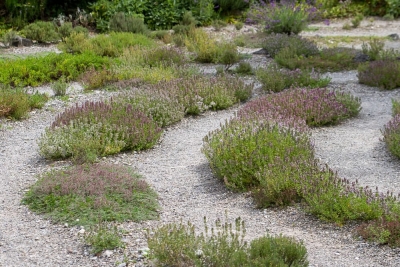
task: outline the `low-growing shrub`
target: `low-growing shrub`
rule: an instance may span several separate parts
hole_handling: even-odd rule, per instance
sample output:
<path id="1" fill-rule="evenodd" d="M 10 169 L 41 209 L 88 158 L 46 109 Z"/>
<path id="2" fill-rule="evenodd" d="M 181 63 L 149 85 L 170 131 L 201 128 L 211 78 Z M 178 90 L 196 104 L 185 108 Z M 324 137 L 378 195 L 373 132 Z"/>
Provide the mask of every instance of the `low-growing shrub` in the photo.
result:
<path id="1" fill-rule="evenodd" d="M 170 125 L 179 121 L 183 118 L 185 114 L 183 105 L 176 100 L 168 96 L 168 92 L 158 91 L 153 90 L 151 87 L 143 88 L 144 89 L 124 88 L 129 90 L 122 93 L 114 98 L 113 104 L 118 105 L 131 105 L 133 108 L 141 111 L 154 120 L 160 127 L 164 127 Z"/>
<path id="2" fill-rule="evenodd" d="M 40 154 L 47 158 L 53 159 L 66 158 L 72 157 L 74 161 L 81 162 L 91 162 L 96 161 L 98 157 L 115 154 L 125 150 L 141 150 L 151 148 L 158 140 L 161 134 L 161 130 L 153 120 L 140 111 L 132 108 L 130 105 L 118 106 L 101 102 L 86 102 L 83 104 L 70 108 L 58 115 L 56 119 L 40 138 L 39 142 Z"/>
<path id="3" fill-rule="evenodd" d="M 105 68 L 100 69 L 96 70 L 95 68 L 91 68 L 88 70 L 80 76 L 80 80 L 81 80 L 85 89 L 89 90 L 96 89 L 102 87 L 104 87 L 114 82 L 118 81 L 117 75 L 116 75 L 115 71 Z"/>
<path id="4" fill-rule="evenodd" d="M 48 55 L 40 57 L 30 56 L 26 58 L 6 61 L 0 61 L 0 69 L 3 69 L 0 73 L 0 83 L 6 84 L 17 87 L 18 86 L 37 86 L 58 79 L 63 76 L 68 80 L 76 79 L 80 74 L 91 68 L 99 68 L 110 65 L 110 61 L 106 58 L 87 53 L 77 55 L 49 53 Z"/>
<path id="5" fill-rule="evenodd" d="M 59 34 L 58 34 L 56 30 L 56 26 L 53 22 L 37 21 L 37 22 L 26 25 L 22 31 L 26 37 L 30 39 L 35 40 L 40 43 L 52 43 L 59 42 L 61 38 Z"/>
<path id="6" fill-rule="evenodd" d="M 24 90 L 18 88 L 16 89 L 5 86 L 0 86 L 0 117 L 10 117 L 18 120 L 26 117 L 29 111 L 34 108 L 42 108 L 45 103 L 47 102 L 48 98 L 45 94 L 41 94 L 37 93 L 31 94 L 26 93 Z"/>
<path id="7" fill-rule="evenodd" d="M 62 51 L 72 53 L 82 53 L 89 52 L 101 56 L 116 57 L 122 55 L 125 49 L 132 46 L 153 47 L 155 44 L 153 40 L 141 34 L 137 34 L 125 32 L 113 32 L 108 35 L 100 34 L 93 38 L 89 38 L 83 33 L 72 33 L 69 37 L 65 38 L 65 42 L 59 45 L 59 47 Z"/>
<path id="8" fill-rule="evenodd" d="M 308 21 L 314 18 L 317 12 L 315 7 L 305 4 L 302 6 L 296 6 L 296 1 L 276 1 L 274 0 L 269 2 L 259 1 L 255 1 L 251 4 L 249 12 L 247 14 L 247 23 L 259 23 L 265 26 L 265 31 L 269 33 L 274 33 L 297 34 L 304 30 L 307 26 Z"/>
<path id="9" fill-rule="evenodd" d="M 153 90 L 158 90 L 162 92 L 168 92 L 172 99 L 178 99 L 178 102 L 184 106 L 185 114 L 197 115 L 209 109 L 214 110 L 218 110 L 225 109 L 241 101 L 247 100 L 251 96 L 253 84 L 247 85 L 242 81 L 240 79 L 228 76 L 220 77 L 208 77 L 194 76 L 192 77 L 173 80 L 169 82 L 164 82 L 154 85 Z"/>
<path id="10" fill-rule="evenodd" d="M 87 38 L 88 38 L 89 32 L 87 28 L 81 26 L 77 26 L 73 27 L 72 22 L 65 22 L 57 29 L 60 36 L 62 40 L 63 41 L 73 33 L 78 34 L 76 33 L 81 33 Z"/>
<path id="11" fill-rule="evenodd" d="M 265 236 L 251 241 L 249 245 L 244 241 L 245 227 L 244 223 L 240 218 L 236 218 L 234 225 L 228 222 L 222 223 L 220 219 L 217 219 L 210 234 L 209 228 L 205 218 L 205 229 L 204 233 L 196 235 L 194 225 L 188 222 L 187 225 L 174 223 L 165 225 L 154 230 L 154 234 L 147 234 L 147 239 L 150 251 L 150 257 L 155 259 L 155 266 L 240 266 L 246 267 L 277 266 L 308 266 L 307 255 L 307 251 L 304 245 L 292 238 L 281 236 Z"/>
<path id="12" fill-rule="evenodd" d="M 271 65 L 266 69 L 259 68 L 256 73 L 258 80 L 262 83 L 262 87 L 264 91 L 271 92 L 279 92 L 287 88 L 294 87 L 299 87 L 320 88 L 325 87 L 330 83 L 330 78 L 321 78 L 318 73 L 313 73 L 310 71 L 297 69 L 292 71 L 287 71 L 279 68 L 275 65 Z"/>
<path id="13" fill-rule="evenodd" d="M 66 222 L 72 225 L 93 225 L 99 221 L 116 221 L 120 222 L 128 220 L 139 221 L 158 218 L 157 207 L 156 194 L 142 178 L 131 169 L 123 166 L 102 164 L 96 164 L 92 165 L 79 165 L 60 170 L 54 170 L 43 174 L 24 196 L 23 201 L 30 209 L 38 213 L 42 214 L 56 222 Z"/>
<path id="14" fill-rule="evenodd" d="M 128 32 L 146 35 L 150 34 L 149 33 L 149 31 L 147 27 L 144 23 L 144 22 L 143 18 L 139 18 L 134 16 L 135 15 L 125 13 L 123 12 L 118 12 L 113 15 L 110 20 L 109 25 L 110 30 L 116 32 Z"/>
<path id="15" fill-rule="evenodd" d="M 290 47 L 285 47 L 278 52 L 274 58 L 276 62 L 280 65 L 288 68 L 293 70 L 298 68 L 303 69 L 313 69 L 317 70 L 321 72 L 334 71 L 351 70 L 357 68 L 358 64 L 355 59 L 360 52 L 355 49 L 349 48 L 338 47 L 334 48 L 325 48 L 320 51 L 317 55 L 306 57 L 300 55 L 294 50 L 290 49 Z"/>
<path id="16" fill-rule="evenodd" d="M 381 245 L 387 244 L 392 247 L 400 247 L 400 221 L 398 217 L 397 218 L 388 220 L 388 219 L 383 218 L 364 223 L 358 227 L 356 231 L 358 235 L 368 241 L 372 241 L 377 243 Z"/>
<path id="17" fill-rule="evenodd" d="M 286 47 L 296 55 L 301 56 L 308 57 L 313 55 L 317 55 L 319 52 L 318 48 L 315 42 L 311 41 L 300 36 L 283 34 L 277 33 L 279 34 L 272 34 L 267 36 L 263 41 L 262 46 L 271 57 L 275 58 L 279 51 Z"/>
<path id="18" fill-rule="evenodd" d="M 63 96 L 65 95 L 69 84 L 66 81 L 65 77 L 61 77 L 60 79 L 56 81 L 51 85 L 53 92 L 55 96 Z"/>
<path id="19" fill-rule="evenodd" d="M 243 28 L 244 24 L 245 23 L 238 21 L 240 22 L 236 22 L 235 24 L 235 28 L 238 32 L 239 31 Z"/>
<path id="20" fill-rule="evenodd" d="M 253 75 L 254 73 L 254 72 L 253 68 L 249 62 L 239 62 L 238 66 L 234 70 L 235 73 L 242 75 Z"/>
<path id="21" fill-rule="evenodd" d="M 389 151 L 395 156 L 399 158 L 400 158 L 400 115 L 396 113 L 393 117 L 384 127 L 383 131 L 382 132 L 383 136 L 383 140 L 384 140 Z"/>
<path id="22" fill-rule="evenodd" d="M 382 89 L 391 90 L 400 87 L 400 61 L 396 60 L 388 59 L 390 60 L 379 60 L 368 62 L 363 64 L 358 67 L 358 75 L 359 83 L 381 88 Z"/>
<path id="23" fill-rule="evenodd" d="M 222 20 L 214 20 L 212 24 L 213 27 L 215 31 L 220 31 L 220 30 L 228 25 L 228 23 Z"/>

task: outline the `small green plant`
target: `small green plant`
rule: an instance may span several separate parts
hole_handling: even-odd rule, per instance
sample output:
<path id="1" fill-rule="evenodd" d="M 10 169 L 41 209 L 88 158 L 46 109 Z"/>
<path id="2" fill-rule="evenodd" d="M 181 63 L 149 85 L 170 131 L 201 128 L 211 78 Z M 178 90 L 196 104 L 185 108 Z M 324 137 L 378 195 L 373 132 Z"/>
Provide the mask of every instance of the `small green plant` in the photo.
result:
<path id="1" fill-rule="evenodd" d="M 234 71 L 235 73 L 243 75 L 253 75 L 254 73 L 254 72 L 253 68 L 249 62 L 239 62 L 239 63 L 235 70 Z"/>
<path id="2" fill-rule="evenodd" d="M 103 222 L 110 221 L 116 221 L 120 222 L 128 220 L 139 221 L 158 218 L 157 207 L 156 194 L 142 178 L 130 168 L 124 166 L 101 164 L 95 164 L 93 165 L 79 165 L 59 170 L 54 170 L 43 174 L 24 196 L 23 201 L 30 209 L 47 217 L 57 222 L 69 223 L 71 225 L 96 225 L 99 220 Z"/>
<path id="3" fill-rule="evenodd" d="M 315 42 L 309 40 L 299 36 L 295 35 L 291 35 L 289 36 L 285 34 L 281 34 L 272 34 L 267 36 L 263 41 L 262 46 L 273 59 L 282 49 L 286 48 L 291 51 L 294 55 L 299 56 L 307 57 L 319 54 L 319 50 Z"/>
<path id="4" fill-rule="evenodd" d="M 96 226 L 91 228 L 89 232 L 85 234 L 84 238 L 85 242 L 91 246 L 91 252 L 96 255 L 100 254 L 103 250 L 112 250 L 116 248 L 124 247 L 121 236 L 120 232 L 116 226 L 108 225 L 105 223 L 100 223 Z"/>
<path id="5" fill-rule="evenodd" d="M 81 26 L 77 26 L 73 27 L 72 22 L 65 22 L 57 29 L 62 41 L 65 41 L 65 38 L 69 37 L 72 33 L 82 33 L 88 38 L 89 33 L 88 29 Z"/>
<path id="6" fill-rule="evenodd" d="M 364 18 L 365 17 L 361 14 L 357 14 L 351 21 L 352 27 L 355 28 L 359 27 L 359 26 Z"/>
<path id="7" fill-rule="evenodd" d="M 227 23 L 225 21 L 221 20 L 214 20 L 212 24 L 212 27 L 213 25 L 215 31 L 219 31 L 223 28 L 227 26 Z"/>
<path id="8" fill-rule="evenodd" d="M 69 84 L 66 81 L 65 77 L 63 75 L 59 80 L 55 81 L 51 86 L 54 94 L 56 96 L 63 96 L 65 95 Z"/>
<path id="9" fill-rule="evenodd" d="M 24 27 L 25 28 L 21 31 L 25 34 L 26 37 L 30 39 L 35 40 L 40 43 L 55 43 L 59 42 L 61 38 L 59 34 L 57 33 L 55 24 L 51 22 L 39 21 L 36 22 L 28 25 Z"/>
<path id="10" fill-rule="evenodd" d="M 239 31 L 243 28 L 244 24 L 245 23 L 238 21 L 240 22 L 236 22 L 235 24 L 235 28 L 238 32 Z"/>
<path id="11" fill-rule="evenodd" d="M 8 86 L 0 86 L 0 117 L 10 117 L 17 120 L 25 118 L 30 110 L 34 108 L 42 108 L 45 103 L 47 102 L 48 98 L 45 94 L 33 93 L 35 94 L 28 94 L 25 90 L 18 88 L 11 88 Z"/>
<path id="12" fill-rule="evenodd" d="M 292 87 L 301 87 L 320 88 L 325 87 L 330 83 L 330 78 L 322 78 L 319 74 L 310 71 L 297 69 L 292 71 L 289 71 L 278 68 L 276 65 L 272 65 L 265 69 L 259 68 L 256 73 L 258 79 L 262 84 L 264 90 L 268 92 L 279 92 L 285 89 Z"/>
<path id="13" fill-rule="evenodd" d="M 219 48 L 217 63 L 221 63 L 225 65 L 225 70 L 228 71 L 233 65 L 239 61 L 239 53 L 237 50 L 236 46 L 232 43 L 224 43 L 226 44 L 222 44 Z"/>
<path id="14" fill-rule="evenodd" d="M 13 41 L 17 38 L 18 35 L 16 31 L 11 30 L 11 31 L 6 32 L 0 39 L 5 47 L 9 47 L 11 46 Z"/>
<path id="15" fill-rule="evenodd" d="M 153 235 L 147 233 L 147 239 L 150 250 L 150 257 L 155 259 L 155 266 L 194 266 L 198 267 L 213 266 L 241 266 L 245 267 L 280 266 L 297 266 L 302 267 L 308 266 L 307 255 L 307 250 L 303 244 L 291 238 L 282 236 L 265 236 L 252 241 L 249 246 L 244 240 L 244 236 L 246 231 L 244 222 L 239 218 L 235 219 L 235 223 L 221 222 L 220 218 L 215 221 L 215 225 L 210 230 L 205 217 L 204 220 L 204 232 L 199 235 L 195 234 L 195 226 L 189 222 L 186 225 L 182 223 L 178 224 L 174 223 L 163 226 L 155 230 Z"/>

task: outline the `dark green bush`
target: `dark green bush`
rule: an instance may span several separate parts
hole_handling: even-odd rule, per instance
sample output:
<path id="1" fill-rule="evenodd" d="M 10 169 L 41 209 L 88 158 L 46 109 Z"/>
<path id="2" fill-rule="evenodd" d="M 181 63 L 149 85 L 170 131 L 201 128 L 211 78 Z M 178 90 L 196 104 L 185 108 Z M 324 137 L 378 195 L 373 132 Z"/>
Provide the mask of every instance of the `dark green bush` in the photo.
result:
<path id="1" fill-rule="evenodd" d="M 23 201 L 30 209 L 38 213 L 42 214 L 56 222 L 66 222 L 72 225 L 93 225 L 99 221 L 115 221 L 122 222 L 128 220 L 139 221 L 158 218 L 157 212 L 158 206 L 156 199 L 156 194 L 142 178 L 142 177 L 129 168 L 124 166 L 101 164 L 95 164 L 93 165 L 81 165 L 75 166 L 65 169 L 44 173 L 25 195 Z"/>
<path id="2" fill-rule="evenodd" d="M 144 23 L 144 19 L 136 17 L 130 14 L 128 14 L 121 12 L 117 12 L 119 13 L 114 14 L 110 20 L 110 26 L 109 26 L 111 31 L 120 32 L 128 32 L 146 35 L 150 34 L 149 33 L 149 31 L 147 27 Z"/>
<path id="3" fill-rule="evenodd" d="M 35 40 L 40 43 L 54 43 L 59 42 L 61 38 L 57 31 L 55 23 L 42 21 L 38 21 L 36 22 L 28 25 L 24 27 L 22 31 L 25 36 L 30 39 Z"/>

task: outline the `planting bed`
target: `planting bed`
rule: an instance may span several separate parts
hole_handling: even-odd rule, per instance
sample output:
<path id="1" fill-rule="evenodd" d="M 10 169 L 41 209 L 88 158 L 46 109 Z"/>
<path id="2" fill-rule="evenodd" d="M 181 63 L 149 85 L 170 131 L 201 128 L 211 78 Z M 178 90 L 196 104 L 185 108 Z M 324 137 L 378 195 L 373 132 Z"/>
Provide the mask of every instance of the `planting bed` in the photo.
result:
<path id="1" fill-rule="evenodd" d="M 29 211 L 27 207 L 20 204 L 21 199 L 27 188 L 37 180 L 35 175 L 52 168 L 68 165 L 69 161 L 49 162 L 39 156 L 37 142 L 44 130 L 65 107 L 74 103 L 105 98 L 111 96 L 112 92 L 95 91 L 89 94 L 82 94 L 75 83 L 75 90 L 71 90 L 71 101 L 67 103 L 54 99 L 47 103 L 44 109 L 32 112 L 29 119 L 22 121 L 0 120 L 0 266 L 148 266 L 143 252 L 146 248 L 145 229 L 169 222 L 190 221 L 201 228 L 204 215 L 210 221 L 227 216 L 232 220 L 240 216 L 246 223 L 246 238 L 250 240 L 268 233 L 292 236 L 303 241 L 307 248 L 310 266 L 400 266 L 400 250 L 371 244 L 352 236 L 354 225 L 338 226 L 324 223 L 306 214 L 299 208 L 257 210 L 248 194 L 231 193 L 220 181 L 214 178 L 205 156 L 201 153 L 202 139 L 209 132 L 216 129 L 226 120 L 233 116 L 238 107 L 218 112 L 208 112 L 197 117 L 188 117 L 165 131 L 159 144 L 153 149 L 139 153 L 125 153 L 104 159 L 103 161 L 131 166 L 137 170 L 159 194 L 161 207 L 160 220 L 141 223 L 121 222 L 120 227 L 125 230 L 123 240 L 126 248 L 106 252 L 98 256 L 91 255 L 82 241 L 83 228 L 52 223 Z M 318 157 L 343 177 L 353 180 L 357 179 L 361 185 L 378 186 L 381 191 L 390 190 L 399 193 L 400 162 L 389 154 L 384 144 L 380 130 L 391 118 L 391 98 L 400 97 L 400 90 L 385 91 L 358 84 L 355 71 L 328 74 L 332 79 L 330 87 L 349 92 L 361 98 L 362 108 L 359 116 L 335 126 L 315 129 L 312 134 Z M 352 33 L 374 34 L 361 28 Z M 397 28 L 382 27 L 389 35 Z M 323 34 L 322 28 L 312 34 Z M 126 260 L 133 261 L 127 265 L 123 265 Z"/>

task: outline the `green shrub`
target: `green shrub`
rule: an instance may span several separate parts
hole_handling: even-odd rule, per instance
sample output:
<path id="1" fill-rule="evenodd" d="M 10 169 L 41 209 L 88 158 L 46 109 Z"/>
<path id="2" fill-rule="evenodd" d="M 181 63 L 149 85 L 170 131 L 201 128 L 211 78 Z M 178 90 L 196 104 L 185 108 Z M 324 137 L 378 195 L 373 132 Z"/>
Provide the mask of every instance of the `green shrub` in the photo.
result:
<path id="1" fill-rule="evenodd" d="M 249 6 L 249 2 L 248 1 L 240 0 L 217 0 L 215 4 L 219 6 L 220 12 L 221 12 L 225 14 L 232 12 L 234 12 L 241 11 L 245 9 Z"/>
<path id="2" fill-rule="evenodd" d="M 97 255 L 105 250 L 112 250 L 120 247 L 124 247 L 124 243 L 122 241 L 121 235 L 121 231 L 118 230 L 117 226 L 108 225 L 104 223 L 100 223 L 100 224 L 96 226 L 91 228 L 89 233 L 85 234 L 84 238 L 85 242 L 91 246 L 91 252 Z"/>
<path id="3" fill-rule="evenodd" d="M 391 90 L 400 87 L 400 62 L 392 59 L 386 60 L 380 60 L 369 62 L 363 64 L 358 67 L 358 75 L 359 83 L 381 88 L 382 89 Z"/>
<path id="4" fill-rule="evenodd" d="M 284 235 L 280 235 L 275 237 L 271 236 L 267 236 L 261 237 L 252 241 L 250 245 L 249 251 L 251 266 L 293 266 L 304 267 L 308 266 L 307 255 L 307 250 L 303 243 L 297 241 L 293 238 L 282 236 Z"/>
<path id="5" fill-rule="evenodd" d="M 164 127 L 170 125 L 179 121 L 183 118 L 185 114 L 183 105 L 176 100 L 171 98 L 166 92 L 159 91 L 155 91 L 151 88 L 138 89 L 130 88 L 130 90 L 122 93 L 114 98 L 114 105 L 131 105 L 133 108 L 141 111 L 149 117 L 153 119 L 160 127 Z"/>
<path id="6" fill-rule="evenodd" d="M 21 119 L 25 117 L 30 110 L 29 100 L 29 96 L 21 89 L 1 88 L 0 91 L 0 117 L 7 117 L 9 116 L 15 119 Z"/>
<path id="7" fill-rule="evenodd" d="M 100 34 L 93 38 L 88 38 L 85 34 L 81 33 L 73 33 L 68 37 L 66 38 L 64 43 L 59 46 L 60 49 L 65 52 L 76 53 L 93 53 L 100 56 L 116 57 L 122 55 L 123 51 L 127 48 L 132 46 L 136 47 L 140 46 L 147 47 L 153 47 L 155 44 L 153 40 L 143 35 L 139 34 L 128 33 L 122 32 L 113 32 L 108 35 Z"/>
<path id="8" fill-rule="evenodd" d="M 117 12 L 119 13 L 114 14 L 110 20 L 110 26 L 109 26 L 111 31 L 120 32 L 128 32 L 146 35 L 150 34 L 149 33 L 149 31 L 142 18 L 135 17 L 134 15 L 128 14 L 121 12 Z"/>
<path id="9" fill-rule="evenodd" d="M 93 225 L 99 221 L 115 221 L 122 222 L 128 220 L 139 221 L 158 218 L 157 207 L 156 194 L 143 179 L 130 168 L 116 165 L 96 164 L 92 165 L 81 165 L 75 166 L 65 169 L 51 171 L 43 174 L 40 178 L 29 190 L 24 196 L 23 201 L 30 209 L 38 213 L 42 214 L 56 222 L 64 222 L 74 225 Z"/>
<path id="10" fill-rule="evenodd" d="M 11 46 L 13 41 L 15 40 L 18 35 L 16 31 L 11 30 L 11 31 L 6 32 L 3 36 L 2 35 L 0 40 L 6 48 Z"/>
<path id="11" fill-rule="evenodd" d="M 228 25 L 227 22 L 226 22 L 222 20 L 214 20 L 212 24 L 212 27 L 213 25 L 215 31 L 220 31 L 220 30 Z"/>
<path id="12" fill-rule="evenodd" d="M 399 114 L 400 114 L 400 101 L 398 100 L 392 99 L 392 113 L 393 117 Z"/>
<path id="13" fill-rule="evenodd" d="M 279 92 L 285 89 L 292 87 L 299 87 L 320 88 L 325 87 L 330 83 L 330 78 L 321 78 L 318 73 L 313 73 L 309 71 L 297 69 L 293 71 L 288 71 L 280 69 L 275 65 L 271 65 L 266 69 L 258 69 L 256 73 L 258 80 L 261 82 L 263 90 L 270 92 Z"/>
<path id="14" fill-rule="evenodd" d="M 357 28 L 361 23 L 361 22 L 364 18 L 365 17 L 361 14 L 357 14 L 351 21 L 352 25 L 353 28 Z"/>
<path id="15" fill-rule="evenodd" d="M 238 67 L 234 70 L 235 73 L 243 75 L 253 75 L 254 73 L 253 67 L 252 67 L 250 63 L 246 62 L 239 62 L 239 63 Z"/>
<path id="16" fill-rule="evenodd" d="M 271 1 L 270 3 L 266 3 L 262 1 L 254 1 L 251 5 L 247 15 L 248 17 L 247 21 L 254 23 L 262 23 L 265 27 L 265 31 L 269 33 L 284 33 L 289 35 L 292 34 L 298 34 L 307 27 L 308 20 L 312 18 L 313 12 L 308 11 L 308 8 L 301 8 L 300 6 L 296 6 L 296 1 L 281 1 L 283 2 Z"/>
<path id="17" fill-rule="evenodd" d="M 236 46 L 232 43 L 224 43 L 219 46 L 218 54 L 219 54 L 217 61 L 217 63 L 221 63 L 225 65 L 225 69 L 226 71 L 236 63 L 239 61 L 239 53 L 237 50 Z"/>
<path id="18" fill-rule="evenodd" d="M 51 22 L 39 21 L 36 22 L 28 25 L 24 27 L 22 31 L 26 37 L 27 38 L 38 41 L 40 43 L 52 43 L 59 42 L 61 38 L 59 34 L 57 33 L 55 24 Z"/>
<path id="19" fill-rule="evenodd" d="M 83 84 L 83 85 L 86 90 L 90 90 L 99 88 L 104 87 L 118 81 L 118 78 L 115 72 L 115 71 L 105 68 L 100 69 L 96 70 L 95 68 L 90 68 L 80 76 L 80 79 Z"/>
<path id="20" fill-rule="evenodd" d="M 86 53 L 79 55 L 61 54 L 52 53 L 41 57 L 30 56 L 26 58 L 6 61 L 0 61 L 0 69 L 5 70 L 0 73 L 0 83 L 7 84 L 17 87 L 18 86 L 37 86 L 58 79 L 63 76 L 68 80 L 76 79 L 80 74 L 91 68 L 98 68 L 109 65 L 110 61 L 106 58 L 101 57 Z"/>
<path id="21" fill-rule="evenodd" d="M 79 26 L 73 27 L 72 22 L 65 22 L 59 27 L 58 28 L 58 32 L 62 40 L 63 41 L 73 33 L 77 34 L 78 33 L 82 33 L 87 39 L 89 33 L 88 29 L 81 26 Z"/>
<path id="22" fill-rule="evenodd" d="M 83 105 L 70 108 L 58 115 L 51 127 L 47 128 L 39 141 L 40 154 L 47 158 L 55 159 L 72 157 L 74 161 L 81 162 L 91 162 L 96 161 L 98 157 L 115 154 L 125 150 L 142 150 L 150 148 L 157 142 L 161 134 L 161 130 L 154 121 L 142 112 L 132 108 L 130 105 L 118 106 L 101 102 L 85 102 Z"/>
<path id="23" fill-rule="evenodd" d="M 253 84 L 247 85 L 242 81 L 240 79 L 228 76 L 222 77 L 208 77 L 195 76 L 187 78 L 177 79 L 168 82 L 164 82 L 154 85 L 154 91 L 168 92 L 172 99 L 178 99 L 178 102 L 184 106 L 185 114 L 197 115 L 209 109 L 214 110 L 218 110 L 225 109 L 241 101 L 247 100 L 251 96 Z"/>
<path id="24" fill-rule="evenodd" d="M 288 68 L 293 70 L 298 68 L 303 69 L 313 69 L 317 70 L 321 72 L 334 71 L 351 70 L 357 68 L 358 64 L 355 59 L 360 52 L 358 50 L 351 48 L 338 47 L 332 48 L 325 48 L 320 51 L 317 55 L 306 57 L 298 55 L 295 50 L 290 49 L 290 47 L 286 47 L 281 50 L 277 53 L 275 57 L 275 61 L 280 65 Z"/>
<path id="25" fill-rule="evenodd" d="M 236 30 L 240 31 L 243 27 L 244 25 L 244 23 L 242 22 L 236 22 L 235 25 Z"/>
<path id="26" fill-rule="evenodd" d="M 60 79 L 54 82 L 51 86 L 55 96 L 64 96 L 66 93 L 68 87 L 68 83 L 66 81 L 65 77 L 61 77 Z"/>
<path id="27" fill-rule="evenodd" d="M 301 243 L 296 241 L 292 238 L 285 237 L 281 235 L 276 237 L 270 236 L 262 237 L 252 241 L 249 246 L 244 240 L 245 228 L 244 222 L 239 218 L 236 219 L 234 224 L 225 222 L 223 224 L 220 219 L 217 219 L 210 233 L 205 217 L 205 231 L 199 235 L 195 235 L 195 226 L 189 222 L 185 225 L 181 223 L 179 224 L 174 223 L 163 226 L 155 230 L 153 235 L 147 234 L 147 241 L 149 245 L 150 253 L 150 257 L 155 259 L 155 266 L 196 266 L 200 267 L 209 266 L 233 266 L 237 267 L 241 266 L 245 267 L 278 266 L 308 266 L 306 247 Z"/>
<path id="28" fill-rule="evenodd" d="M 379 219 L 368 222 L 361 225 L 356 229 L 357 234 L 363 238 L 368 241 L 372 241 L 381 245 L 387 244 L 392 247 L 400 247 L 400 221 L 398 217 L 393 219 Z"/>
<path id="29" fill-rule="evenodd" d="M 263 41 L 262 46 L 273 59 L 283 48 L 286 48 L 298 56 L 302 56 L 307 57 L 319 54 L 318 48 L 315 42 L 306 39 L 296 35 L 291 35 L 281 34 L 272 34 L 267 36 Z"/>

